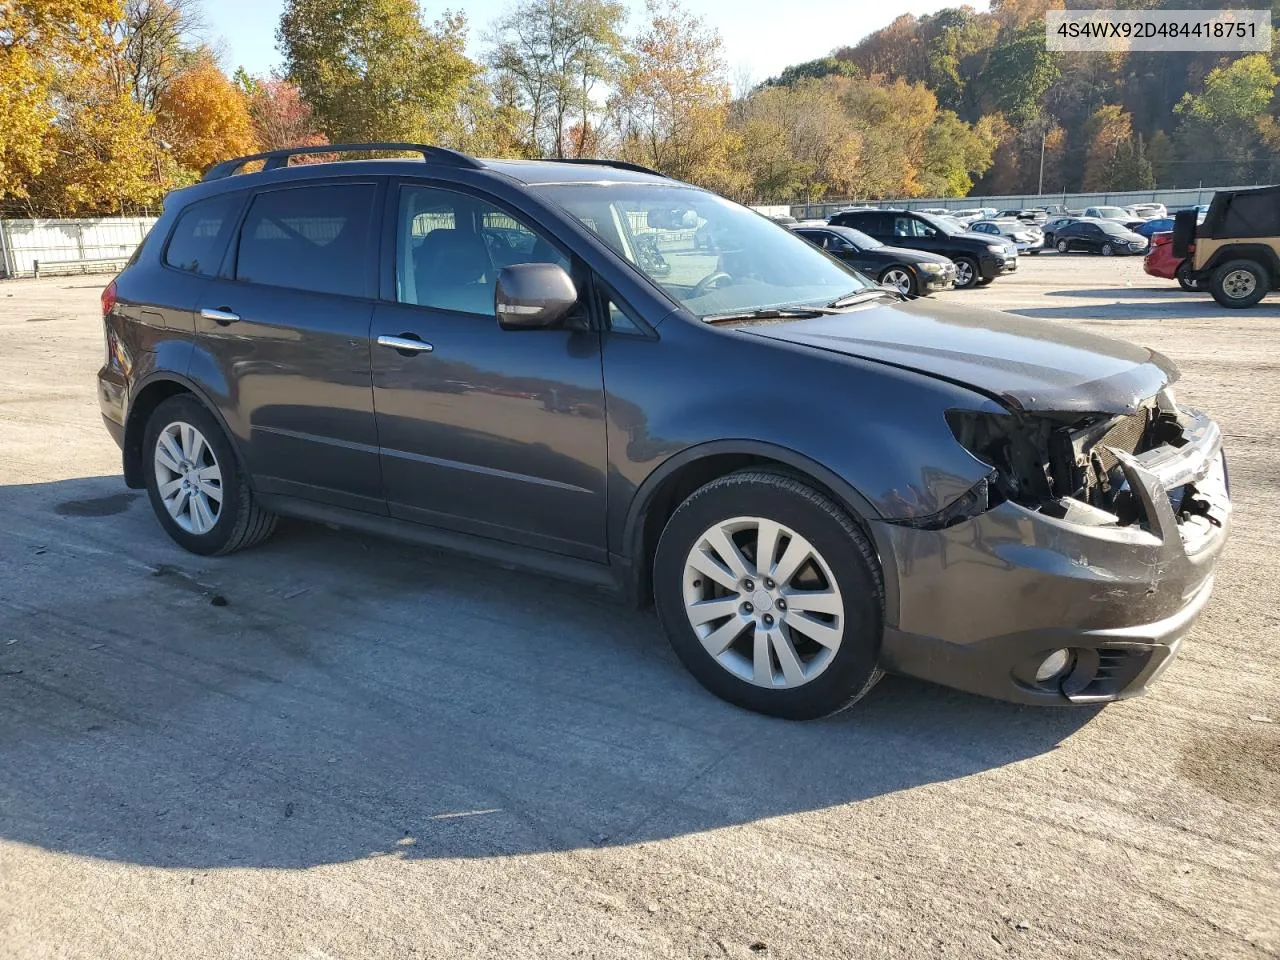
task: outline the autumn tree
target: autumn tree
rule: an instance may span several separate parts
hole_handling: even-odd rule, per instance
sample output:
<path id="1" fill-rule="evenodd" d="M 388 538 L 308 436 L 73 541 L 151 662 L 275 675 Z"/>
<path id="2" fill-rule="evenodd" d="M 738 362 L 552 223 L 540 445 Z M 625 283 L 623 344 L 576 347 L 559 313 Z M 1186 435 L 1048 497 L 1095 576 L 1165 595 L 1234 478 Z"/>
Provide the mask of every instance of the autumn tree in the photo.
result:
<path id="1" fill-rule="evenodd" d="M 611 104 L 619 131 L 621 157 L 659 170 L 675 178 L 712 186 L 725 187 L 734 176 L 729 160 L 734 147 L 726 126 L 729 96 L 720 35 L 704 21 L 680 8 L 678 0 L 646 0 L 648 21 L 631 44 L 627 62 Z"/>
<path id="2" fill-rule="evenodd" d="M 171 79 L 192 62 L 199 47 L 199 40 L 206 28 L 199 0 L 123 0 L 120 16 L 107 27 L 117 42 L 116 54 L 111 61 L 111 68 L 120 89 L 128 92 L 146 111 L 153 111 L 161 94 Z"/>
<path id="3" fill-rule="evenodd" d="M 516 105 L 529 122 L 525 139 L 542 155 L 558 157 L 588 155 L 586 147 L 598 148 L 598 132 L 600 111 L 598 105 L 601 89 L 617 75 L 623 44 L 620 31 L 626 18 L 626 6 L 615 0 L 523 0 L 498 19 L 492 30 L 493 47 L 487 59 L 499 82 L 506 82 L 517 97 Z M 578 129 L 577 138 L 567 136 L 571 123 Z"/>
<path id="4" fill-rule="evenodd" d="M 154 173 L 162 162 L 148 136 L 152 118 L 134 99 L 117 88 L 114 77 L 106 69 L 82 69 L 64 75 L 57 86 L 58 117 L 47 135 L 52 160 L 29 181 L 28 195 L 32 212 L 44 216 L 128 214 L 157 199 L 162 189 L 162 178 Z"/>
<path id="5" fill-rule="evenodd" d="M 156 102 L 157 130 L 163 140 L 170 145 L 174 158 L 184 167 L 194 171 L 201 171 L 216 162 L 254 152 L 256 148 L 253 126 L 245 97 L 221 71 L 211 57 L 205 56 L 170 80 Z"/>
<path id="6" fill-rule="evenodd" d="M 460 15 L 448 15 L 430 25 L 424 23 L 415 0 L 287 0 L 277 33 L 278 46 L 284 57 L 286 78 L 297 85 L 312 108 L 317 125 L 333 142 L 384 141 L 430 141 L 437 130 L 450 122 L 459 98 L 479 69 L 465 56 L 466 22 Z"/>
<path id="7" fill-rule="evenodd" d="M 110 51 L 111 39 L 100 27 L 120 16 L 119 0 L 4 0 L 0 5 L 0 198 L 26 198 L 31 180 L 56 159 L 56 147 L 49 134 L 59 115 L 55 101 L 58 86 L 68 87 L 73 76 L 88 76 Z"/>
<path id="8" fill-rule="evenodd" d="M 920 179 L 924 195 L 935 196 L 962 197 L 969 193 L 976 177 L 981 176 L 991 165 L 996 144 L 993 136 L 985 131 L 979 131 L 962 121 L 952 110 L 940 110 L 926 132 Z"/>
<path id="9" fill-rule="evenodd" d="M 274 77 L 256 78 L 238 72 L 235 84 L 245 98 L 253 133 L 258 149 L 271 150 L 285 147 L 323 145 L 329 141 L 318 131 L 313 120 L 311 107 L 302 97 L 300 89 L 289 81 Z"/>

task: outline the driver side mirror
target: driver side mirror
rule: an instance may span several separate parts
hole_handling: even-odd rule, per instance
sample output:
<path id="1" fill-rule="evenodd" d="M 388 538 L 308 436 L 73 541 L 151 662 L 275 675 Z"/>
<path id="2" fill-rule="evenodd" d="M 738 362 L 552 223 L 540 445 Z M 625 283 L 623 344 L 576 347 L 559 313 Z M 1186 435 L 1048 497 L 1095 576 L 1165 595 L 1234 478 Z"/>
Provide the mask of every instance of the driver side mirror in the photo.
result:
<path id="1" fill-rule="evenodd" d="M 539 262 L 514 264 L 503 268 L 499 274 L 495 288 L 495 313 L 499 326 L 505 330 L 541 328 L 550 326 L 563 318 L 577 303 L 578 295 L 575 285 L 564 269 L 557 264 Z"/>

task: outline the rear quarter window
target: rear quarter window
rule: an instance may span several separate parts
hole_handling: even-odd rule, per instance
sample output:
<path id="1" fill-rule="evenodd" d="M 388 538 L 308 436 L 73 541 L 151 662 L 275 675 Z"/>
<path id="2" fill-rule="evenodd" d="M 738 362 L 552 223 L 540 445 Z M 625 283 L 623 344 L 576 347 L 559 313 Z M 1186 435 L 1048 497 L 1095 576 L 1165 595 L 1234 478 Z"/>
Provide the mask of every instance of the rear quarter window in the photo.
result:
<path id="1" fill-rule="evenodd" d="M 203 276 L 215 276 L 218 272 L 243 195 L 234 194 L 214 197 L 191 204 L 179 215 L 165 250 L 163 260 L 170 267 Z"/>

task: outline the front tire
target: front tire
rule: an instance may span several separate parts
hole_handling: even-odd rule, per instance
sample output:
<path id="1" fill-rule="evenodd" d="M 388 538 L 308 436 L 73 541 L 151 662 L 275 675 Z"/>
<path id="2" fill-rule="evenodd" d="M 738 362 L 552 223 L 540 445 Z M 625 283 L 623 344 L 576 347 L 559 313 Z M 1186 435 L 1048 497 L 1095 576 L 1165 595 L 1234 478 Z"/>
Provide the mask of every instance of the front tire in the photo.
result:
<path id="1" fill-rule="evenodd" d="M 1069 252 L 1069 242 L 1064 239 L 1057 240 L 1056 247 L 1058 253 L 1065 254 Z"/>
<path id="2" fill-rule="evenodd" d="M 1109 243 L 1104 243 L 1101 247 L 1101 251 L 1102 256 L 1107 257 L 1113 256 L 1115 252 L 1113 246 Z"/>
<path id="3" fill-rule="evenodd" d="M 841 506 L 795 477 L 764 470 L 747 470 L 719 478 L 698 489 L 675 510 L 662 533 L 653 565 L 654 598 L 659 618 L 678 657 L 706 689 L 729 702 L 760 713 L 796 720 L 816 719 L 846 709 L 867 693 L 883 674 L 878 665 L 883 628 L 883 586 L 878 561 L 866 537 Z"/>
<path id="4" fill-rule="evenodd" d="M 976 260 L 971 257 L 963 256 L 955 259 L 957 271 L 956 284 L 956 289 L 968 289 L 977 285 L 981 278 L 979 266 Z"/>
<path id="5" fill-rule="evenodd" d="M 1216 268 L 1210 278 L 1209 289 L 1216 302 L 1224 307 L 1240 309 L 1250 307 L 1262 300 L 1270 284 L 1270 279 L 1265 269 L 1255 261 L 1246 259 L 1236 259 L 1228 262 Z"/>
<path id="6" fill-rule="evenodd" d="M 893 286 L 902 294 L 907 297 L 913 298 L 918 296 L 918 284 L 912 271 L 904 266 L 896 265 L 887 269 L 881 274 L 879 282 Z"/>
<path id="7" fill-rule="evenodd" d="M 269 537 L 276 525 L 276 516 L 258 506 L 233 449 L 219 422 L 200 402 L 190 395 L 177 395 L 162 402 L 148 419 L 144 436 L 146 484 L 151 504 L 163 528 L 176 543 L 191 552 L 203 555 L 221 555 L 249 547 Z"/>

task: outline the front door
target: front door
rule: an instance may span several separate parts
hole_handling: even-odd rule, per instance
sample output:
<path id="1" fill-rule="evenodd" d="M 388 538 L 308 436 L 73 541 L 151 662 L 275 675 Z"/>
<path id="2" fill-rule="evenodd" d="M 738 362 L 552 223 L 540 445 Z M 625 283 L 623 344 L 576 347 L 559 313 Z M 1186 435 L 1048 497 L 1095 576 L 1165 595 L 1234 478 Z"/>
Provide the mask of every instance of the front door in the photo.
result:
<path id="1" fill-rule="evenodd" d="M 377 237 L 372 225 L 381 187 L 368 181 L 282 186 L 254 194 L 222 275 L 205 286 L 195 318 L 198 348 L 193 358 L 191 375 L 222 395 L 217 399 L 231 428 L 239 438 L 258 490 L 320 501 L 348 508 L 385 513 L 371 391 L 369 334 L 377 274 Z"/>
<path id="2" fill-rule="evenodd" d="M 377 305 L 373 320 L 373 387 L 385 491 L 392 516 L 586 559 L 605 560 L 605 488 L 607 457 L 600 336 L 584 307 L 560 327 L 517 331 L 500 330 L 493 311 L 496 276 L 504 265 L 532 261 L 555 262 L 574 273 L 570 256 L 513 215 L 478 195 L 412 181 L 401 185 L 387 207 L 394 224 L 394 302 Z"/>

